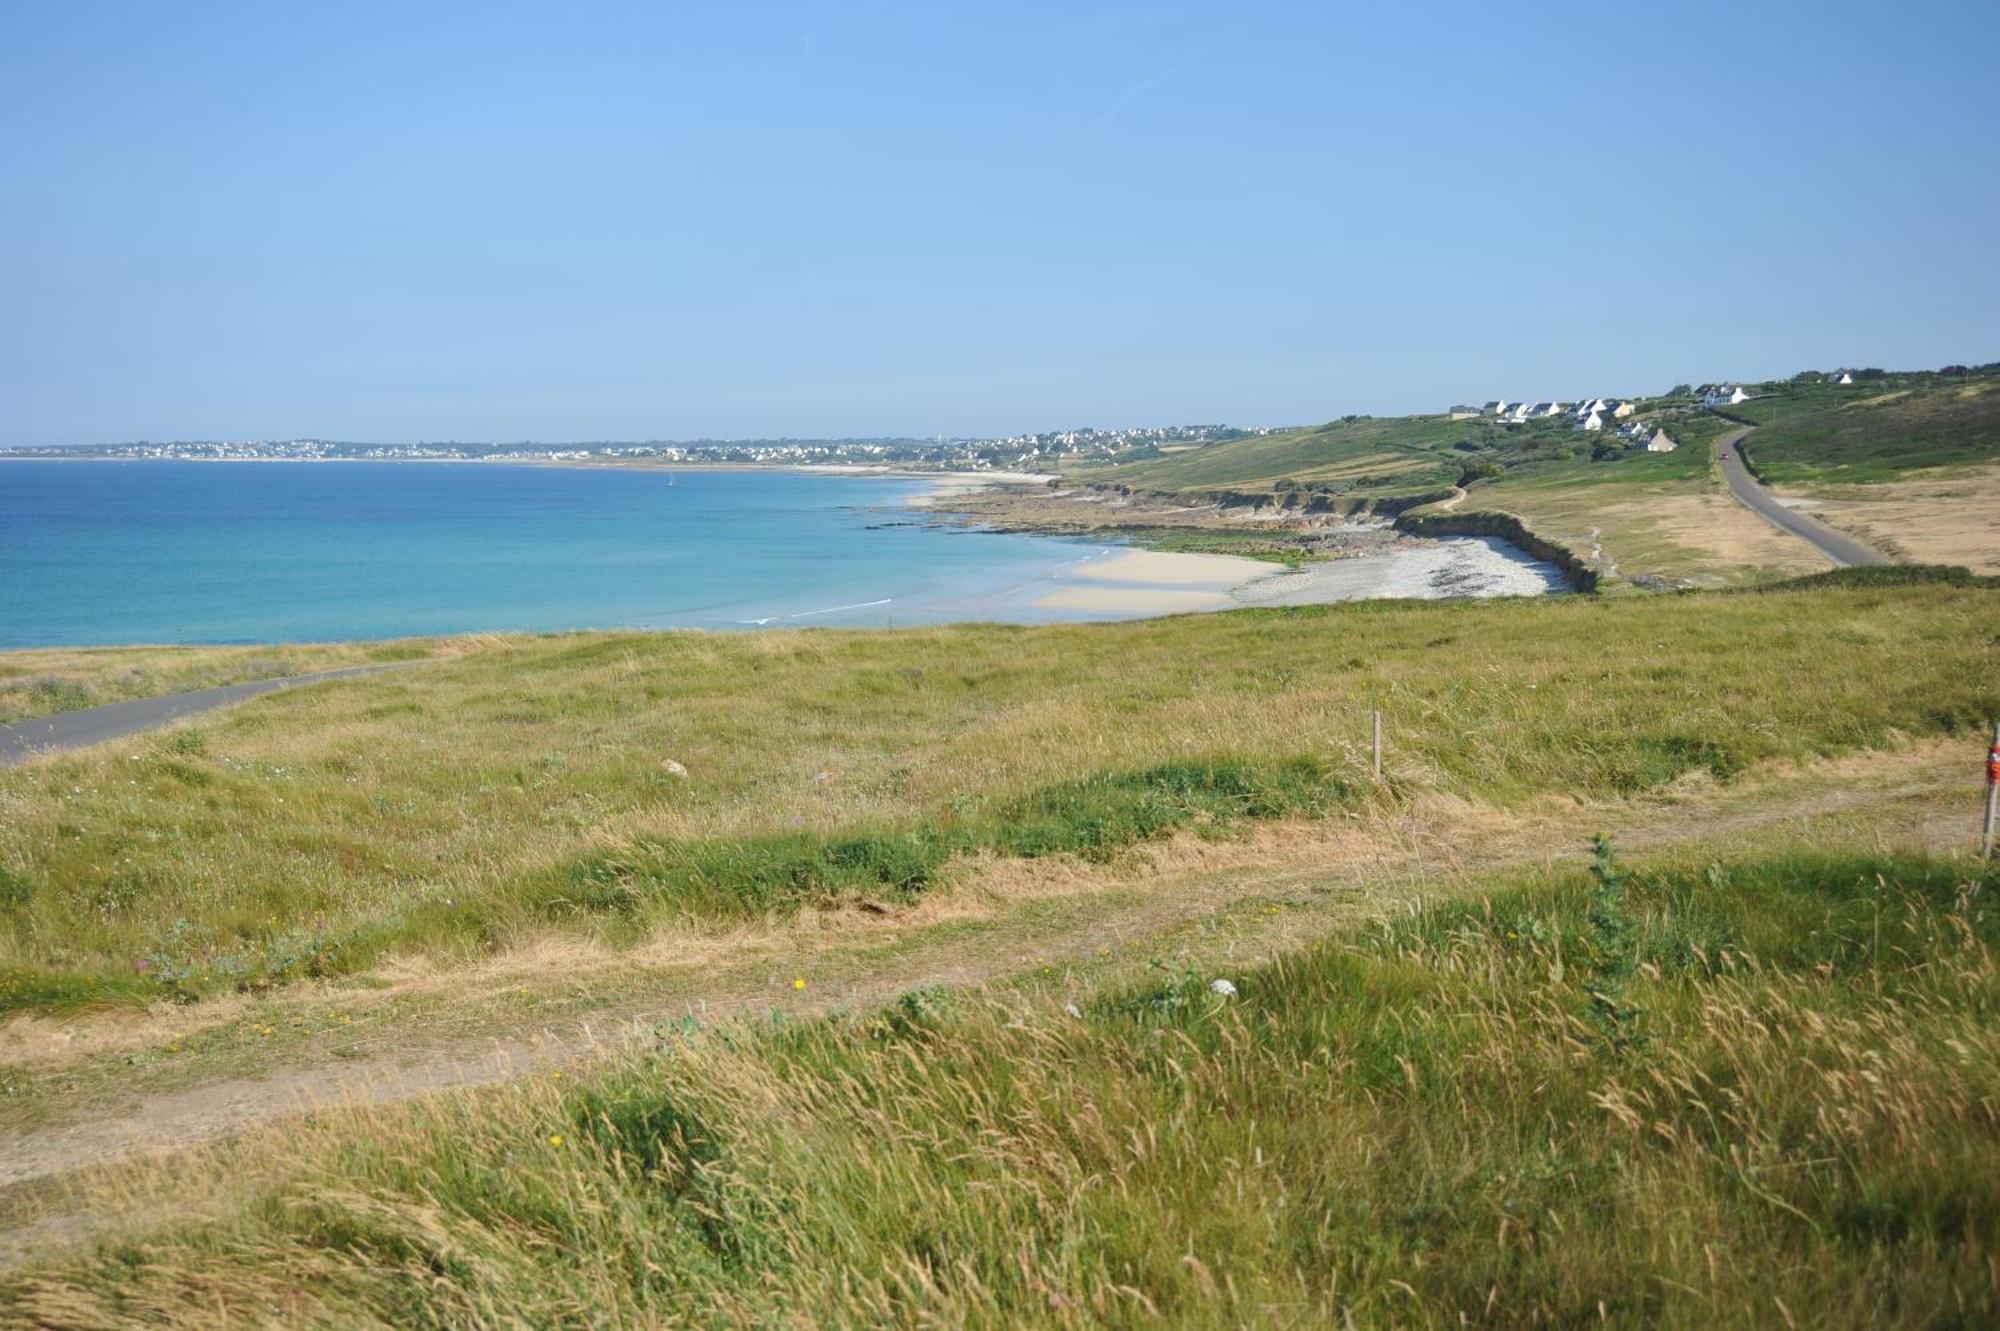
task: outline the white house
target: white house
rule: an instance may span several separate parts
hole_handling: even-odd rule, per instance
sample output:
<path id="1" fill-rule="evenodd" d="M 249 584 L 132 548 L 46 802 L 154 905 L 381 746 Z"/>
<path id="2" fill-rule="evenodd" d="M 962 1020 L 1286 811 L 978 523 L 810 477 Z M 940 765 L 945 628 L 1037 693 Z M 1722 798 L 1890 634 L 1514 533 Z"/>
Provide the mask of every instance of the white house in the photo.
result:
<path id="1" fill-rule="evenodd" d="M 1516 403 L 1508 415 L 1508 419 L 1515 423 L 1525 423 L 1533 413 L 1533 409 L 1527 402 Z"/>
<path id="2" fill-rule="evenodd" d="M 1838 385 L 1851 385 L 1854 381 L 1851 373 L 1844 370 L 1838 373 L 1837 377 L 1833 378 L 1833 382 Z"/>
<path id="3" fill-rule="evenodd" d="M 1504 416 L 1516 405 L 1506 400 L 1494 400 L 1484 404 L 1482 408 L 1483 414 L 1495 416 Z"/>
<path id="4" fill-rule="evenodd" d="M 1752 396 L 1739 385 L 1712 385 L 1706 387 L 1701 396 L 1702 405 L 1709 407 L 1738 404 L 1750 400 Z"/>
<path id="5" fill-rule="evenodd" d="M 1624 419 L 1632 415 L 1637 409 L 1635 404 L 1629 401 L 1618 401 L 1613 406 L 1612 414 L 1615 419 Z"/>
<path id="6" fill-rule="evenodd" d="M 1653 453 L 1662 453 L 1674 451 L 1677 446 L 1676 442 L 1662 430 L 1656 430 L 1651 437 L 1638 446 L 1645 451 Z"/>
<path id="7" fill-rule="evenodd" d="M 1601 412 L 1594 410 L 1582 421 L 1578 428 L 1585 431 L 1601 431 L 1605 422 Z"/>

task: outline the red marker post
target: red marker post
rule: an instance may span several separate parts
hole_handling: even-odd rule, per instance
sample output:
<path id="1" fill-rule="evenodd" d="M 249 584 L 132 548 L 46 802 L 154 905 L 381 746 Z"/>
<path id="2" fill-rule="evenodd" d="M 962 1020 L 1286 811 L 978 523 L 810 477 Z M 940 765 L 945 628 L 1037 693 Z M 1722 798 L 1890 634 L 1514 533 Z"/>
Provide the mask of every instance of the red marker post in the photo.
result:
<path id="1" fill-rule="evenodd" d="M 1994 844 L 1996 825 L 1996 815 L 2000 815 L 2000 722 L 1996 722 L 1987 760 L 1987 796 L 1982 829 L 1982 858 L 1991 858 Z"/>

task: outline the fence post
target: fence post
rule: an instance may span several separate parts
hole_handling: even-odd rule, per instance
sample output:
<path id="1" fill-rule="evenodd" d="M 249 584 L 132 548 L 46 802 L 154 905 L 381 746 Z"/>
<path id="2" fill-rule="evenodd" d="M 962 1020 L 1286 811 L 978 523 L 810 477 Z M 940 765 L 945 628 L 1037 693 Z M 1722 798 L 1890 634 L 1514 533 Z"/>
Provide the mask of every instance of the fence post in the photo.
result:
<path id="1" fill-rule="evenodd" d="M 1374 780 L 1378 783 L 1382 780 L 1383 753 L 1382 712 L 1378 709 L 1372 711 L 1373 763 Z M 1988 821 L 1990 830 L 1992 814 L 1989 800 L 1989 814 Z"/>
<path id="2" fill-rule="evenodd" d="M 1986 765 L 1987 793 L 1981 836 L 1981 858 L 1991 859 L 1993 851 L 1996 829 L 1996 815 L 2000 815 L 2000 721 L 1995 721 Z"/>

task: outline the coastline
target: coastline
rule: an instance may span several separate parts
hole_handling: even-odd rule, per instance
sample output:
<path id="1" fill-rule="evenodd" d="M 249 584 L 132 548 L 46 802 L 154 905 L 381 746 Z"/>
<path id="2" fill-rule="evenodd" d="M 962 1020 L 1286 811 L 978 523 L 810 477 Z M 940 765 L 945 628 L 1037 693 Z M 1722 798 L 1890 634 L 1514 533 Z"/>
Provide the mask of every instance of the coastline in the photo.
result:
<path id="1" fill-rule="evenodd" d="M 1427 599 L 1527 595 L 1563 590 L 1560 572 L 1490 537 L 1413 538 L 1391 531 L 1387 524 L 1323 518 L 1299 522 L 1211 514 L 1195 506 L 1149 506 L 1093 491 L 1060 488 L 1060 478 L 1043 473 L 920 470 L 892 465 L 592 462 L 467 459 L 176 459 L 99 457 L 32 461 L 482 462 L 511 469 L 785 473 L 910 483 L 897 495 L 876 494 L 861 505 L 869 511 L 913 518 L 881 525 L 1039 537 L 1048 554 L 1038 567 L 1023 567 L 1012 583 L 912 599 L 889 588 L 823 606 L 761 608 L 709 629 L 912 623 L 1065 623 L 1125 620 L 1253 607 L 1293 606 L 1390 597 Z M 1035 519 L 1057 507 L 1089 514 L 1093 527 L 1067 527 Z M 309 633 L 240 639 L 274 643 L 333 640 Z M 390 638 L 431 632 L 420 625 L 397 625 Z M 439 627 L 438 634 L 477 630 Z"/>
<path id="2" fill-rule="evenodd" d="M 1155 510 L 1092 492 L 1055 489 L 1060 477 L 1029 473 L 930 473 L 931 489 L 911 500 L 910 507 L 980 529 L 1106 540 L 1098 553 L 1059 570 L 1053 586 L 1031 603 L 1040 610 L 1086 618 L 1123 619 L 1257 607 L 1296 606 L 1376 599 L 1453 599 L 1556 594 L 1570 590 L 1564 570 L 1497 537 L 1482 535 L 1411 536 L 1387 523 L 1340 518 L 1311 520 L 1301 529 L 1319 543 L 1315 555 L 1284 563 L 1225 552 L 1151 549 L 1145 543 L 1166 533 L 1221 541 L 1264 530 L 1278 533 L 1279 522 L 1264 516 L 1214 519 L 1194 505 Z M 1048 506 L 1065 502 L 1092 510 L 1093 521 L 1108 510 L 1124 515 L 1084 531 L 1065 529 L 1047 520 Z M 1010 491 L 1029 498 L 1040 516 L 1026 517 L 977 503 L 978 495 Z"/>

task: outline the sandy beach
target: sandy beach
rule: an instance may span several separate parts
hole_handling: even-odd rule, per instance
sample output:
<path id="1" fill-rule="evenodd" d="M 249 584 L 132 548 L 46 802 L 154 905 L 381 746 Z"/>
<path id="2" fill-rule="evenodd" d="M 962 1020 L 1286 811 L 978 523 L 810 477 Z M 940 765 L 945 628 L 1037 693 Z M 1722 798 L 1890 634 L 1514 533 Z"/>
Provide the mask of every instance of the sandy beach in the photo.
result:
<path id="1" fill-rule="evenodd" d="M 1559 571 L 1493 538 L 1452 538 L 1440 540 L 1411 540 L 1382 553 L 1309 563 L 1293 570 L 1270 562 L 1226 555 L 1173 553 L 1111 548 L 1059 571 L 1052 587 L 1032 601 L 1036 609 L 1100 618 L 1127 618 L 1216 611 L 1249 606 L 1301 605 L 1384 598 L 1442 599 L 1546 594 L 1566 590 Z"/>

